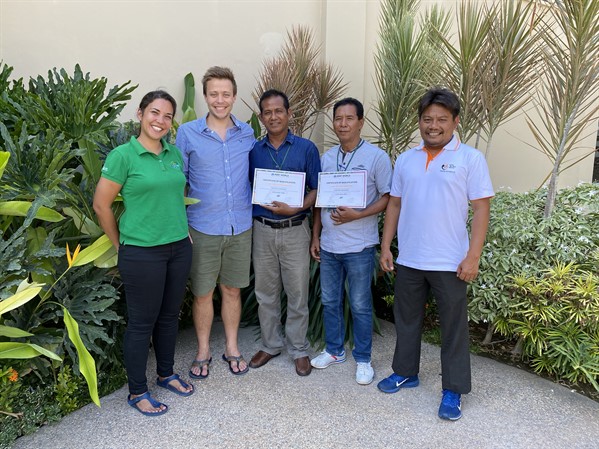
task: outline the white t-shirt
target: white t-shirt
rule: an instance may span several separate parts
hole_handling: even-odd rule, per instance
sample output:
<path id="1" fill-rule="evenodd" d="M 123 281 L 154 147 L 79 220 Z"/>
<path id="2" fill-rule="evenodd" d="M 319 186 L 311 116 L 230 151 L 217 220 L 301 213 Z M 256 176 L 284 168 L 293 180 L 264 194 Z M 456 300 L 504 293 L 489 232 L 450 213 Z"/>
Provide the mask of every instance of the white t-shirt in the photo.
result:
<path id="1" fill-rule="evenodd" d="M 365 141 L 362 145 L 357 149 L 343 157 L 343 152 L 338 144 L 323 154 L 321 160 L 322 172 L 328 172 L 358 170 L 367 170 L 367 207 L 376 201 L 383 195 L 390 191 L 392 168 L 390 159 L 385 151 Z M 373 215 L 346 223 L 335 225 L 330 217 L 331 209 L 323 208 L 321 212 L 322 228 L 320 245 L 323 250 L 337 254 L 343 254 L 360 252 L 379 243 L 378 214 Z"/>
<path id="2" fill-rule="evenodd" d="M 460 142 L 455 135 L 442 151 L 426 167 L 428 156 L 422 144 L 399 155 L 395 165 L 390 195 L 401 198 L 401 208 L 398 226 L 398 247 L 399 253 L 396 262 L 401 265 L 417 269 L 433 271 L 456 271 L 459 264 L 465 257 L 469 247 L 469 238 L 466 226 L 470 201 L 494 196 L 493 188 L 484 156 L 481 152 Z"/>

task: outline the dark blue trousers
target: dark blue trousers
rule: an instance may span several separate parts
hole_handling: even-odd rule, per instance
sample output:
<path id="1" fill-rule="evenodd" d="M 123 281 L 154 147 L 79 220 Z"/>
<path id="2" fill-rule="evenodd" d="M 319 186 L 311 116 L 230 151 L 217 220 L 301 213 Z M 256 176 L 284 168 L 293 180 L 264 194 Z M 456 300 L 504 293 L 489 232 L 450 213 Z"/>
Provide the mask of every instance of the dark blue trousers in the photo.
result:
<path id="1" fill-rule="evenodd" d="M 124 355 L 130 394 L 142 394 L 148 391 L 146 373 L 149 345 L 152 340 L 157 362 L 157 375 L 167 377 L 173 374 L 174 356 L 178 327 L 179 314 L 191 265 L 192 249 L 189 237 L 173 243 L 150 247 L 142 247 L 122 244 L 119 249 L 118 266 L 124 285 L 128 316 L 127 327 L 124 340 Z"/>
<path id="2" fill-rule="evenodd" d="M 433 293 L 438 307 L 441 335 L 442 388 L 466 395 L 471 389 L 471 376 L 467 306 L 467 283 L 459 279 L 455 272 L 429 271 L 418 270 L 400 265 L 397 270 L 395 289 L 394 314 L 397 339 L 392 368 L 394 372 L 402 376 L 413 376 L 419 373 L 422 327 L 425 311 L 425 305 L 429 292 Z"/>

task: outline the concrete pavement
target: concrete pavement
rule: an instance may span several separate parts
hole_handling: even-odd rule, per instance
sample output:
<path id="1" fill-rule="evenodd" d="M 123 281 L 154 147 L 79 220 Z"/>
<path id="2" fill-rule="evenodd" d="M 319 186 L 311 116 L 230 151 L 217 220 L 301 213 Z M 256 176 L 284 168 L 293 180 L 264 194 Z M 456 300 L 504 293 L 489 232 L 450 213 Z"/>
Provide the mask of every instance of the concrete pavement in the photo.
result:
<path id="1" fill-rule="evenodd" d="M 374 337 L 372 362 L 376 372 L 375 381 L 369 386 L 360 386 L 354 380 L 355 364 L 351 357 L 344 363 L 321 370 L 313 370 L 310 376 L 300 377 L 295 374 L 293 362 L 285 352 L 264 366 L 239 377 L 231 375 L 226 365 L 220 358 L 224 345 L 222 323 L 215 323 L 211 342 L 214 359 L 208 380 L 194 381 L 196 393 L 188 398 L 177 396 L 154 385 L 155 374 L 149 374 L 150 388 L 155 398 L 169 405 L 170 411 L 161 417 L 145 417 L 127 406 L 125 387 L 101 399 L 102 407 L 88 405 L 66 417 L 59 423 L 43 427 L 35 434 L 20 438 L 15 442 L 14 449 L 146 448 L 271 448 L 275 449 L 350 448 L 599 448 L 599 404 L 573 391 L 527 372 L 483 357 L 472 356 L 473 392 L 462 399 L 463 418 L 456 422 L 446 422 L 436 417 L 441 394 L 439 348 L 423 343 L 419 387 L 388 395 L 378 391 L 375 384 L 389 374 L 395 340 L 393 324 L 381 322 L 382 334 Z M 176 356 L 176 369 L 185 379 L 196 350 L 195 334 L 191 328 L 180 332 Z M 248 362 L 259 346 L 256 328 L 241 328 L 240 333 L 240 349 Z M 152 358 L 148 373 L 156 372 Z"/>

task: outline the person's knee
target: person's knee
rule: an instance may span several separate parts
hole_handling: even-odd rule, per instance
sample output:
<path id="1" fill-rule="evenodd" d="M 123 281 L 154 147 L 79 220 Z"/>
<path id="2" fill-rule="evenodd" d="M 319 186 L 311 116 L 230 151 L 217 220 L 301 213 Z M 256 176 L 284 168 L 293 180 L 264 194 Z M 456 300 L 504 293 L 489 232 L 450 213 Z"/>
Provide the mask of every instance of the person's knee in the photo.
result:
<path id="1" fill-rule="evenodd" d="M 231 287 L 221 284 L 220 287 L 222 299 L 223 302 L 231 302 L 240 301 L 241 299 L 240 290 L 239 288 Z"/>

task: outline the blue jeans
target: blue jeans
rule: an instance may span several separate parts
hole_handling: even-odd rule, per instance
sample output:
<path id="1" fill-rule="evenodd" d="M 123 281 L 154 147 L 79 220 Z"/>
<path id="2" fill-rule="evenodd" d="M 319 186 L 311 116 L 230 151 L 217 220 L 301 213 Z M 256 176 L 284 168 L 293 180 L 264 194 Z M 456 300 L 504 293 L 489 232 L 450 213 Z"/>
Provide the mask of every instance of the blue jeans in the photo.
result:
<path id="1" fill-rule="evenodd" d="M 371 358 L 373 321 L 373 312 L 371 286 L 373 277 L 375 248 L 371 247 L 357 253 L 336 254 L 321 250 L 320 276 L 325 332 L 326 351 L 333 355 L 340 355 L 344 350 L 345 329 L 344 312 L 345 283 L 347 278 L 349 290 L 349 302 L 352 318 L 354 347 L 352 354 L 356 362 L 370 362 Z"/>

